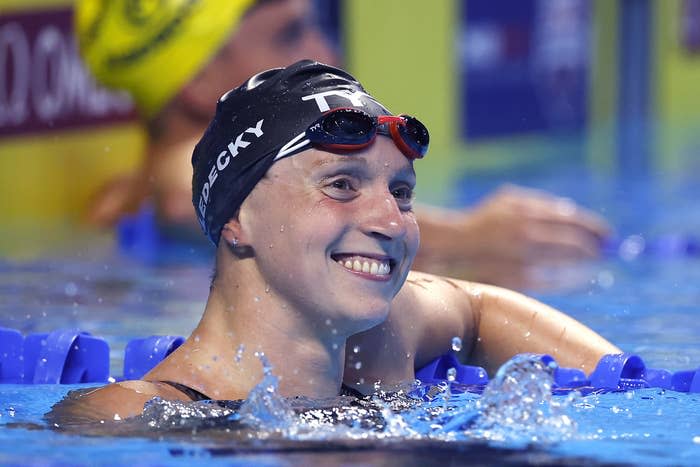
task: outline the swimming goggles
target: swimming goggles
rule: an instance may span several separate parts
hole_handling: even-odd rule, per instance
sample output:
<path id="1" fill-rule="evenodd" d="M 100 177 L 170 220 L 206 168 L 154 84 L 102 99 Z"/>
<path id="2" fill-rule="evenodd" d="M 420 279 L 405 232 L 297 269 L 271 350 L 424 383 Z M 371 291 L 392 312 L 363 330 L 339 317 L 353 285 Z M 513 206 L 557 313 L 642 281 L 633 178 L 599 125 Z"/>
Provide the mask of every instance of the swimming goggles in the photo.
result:
<path id="1" fill-rule="evenodd" d="M 416 118 L 406 115 L 393 116 L 389 115 L 373 116 L 362 110 L 354 108 L 337 108 L 326 112 L 302 133 L 283 146 L 275 158 L 275 160 L 297 153 L 310 145 L 323 149 L 344 151 L 351 150 L 360 150 L 370 145 L 378 134 L 390 136 L 399 150 L 410 160 L 421 159 L 427 151 L 429 143 L 429 134 L 427 128 Z"/>

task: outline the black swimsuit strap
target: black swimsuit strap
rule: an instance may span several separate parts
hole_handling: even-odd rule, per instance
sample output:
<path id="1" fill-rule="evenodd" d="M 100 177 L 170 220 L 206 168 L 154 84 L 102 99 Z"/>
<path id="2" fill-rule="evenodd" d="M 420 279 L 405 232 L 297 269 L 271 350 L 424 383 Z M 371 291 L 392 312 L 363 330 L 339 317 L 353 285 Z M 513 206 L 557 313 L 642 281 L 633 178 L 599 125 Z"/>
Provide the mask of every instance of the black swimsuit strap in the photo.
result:
<path id="1" fill-rule="evenodd" d="M 213 400 L 201 392 L 183 384 L 171 381 L 165 381 L 160 381 L 160 382 L 168 385 L 178 390 L 189 397 L 192 401 Z M 365 396 L 358 390 L 343 383 L 339 395 L 344 396 L 349 396 L 357 398 L 364 398 Z"/>
<path id="2" fill-rule="evenodd" d="M 160 382 L 168 385 L 178 390 L 186 395 L 193 401 L 212 400 L 212 399 L 201 392 L 197 390 L 183 384 L 171 381 L 160 381 Z"/>
<path id="3" fill-rule="evenodd" d="M 365 397 L 365 395 L 355 388 L 354 388 L 343 383 L 341 386 L 340 393 L 339 395 L 344 396 L 349 396 L 361 399 Z"/>

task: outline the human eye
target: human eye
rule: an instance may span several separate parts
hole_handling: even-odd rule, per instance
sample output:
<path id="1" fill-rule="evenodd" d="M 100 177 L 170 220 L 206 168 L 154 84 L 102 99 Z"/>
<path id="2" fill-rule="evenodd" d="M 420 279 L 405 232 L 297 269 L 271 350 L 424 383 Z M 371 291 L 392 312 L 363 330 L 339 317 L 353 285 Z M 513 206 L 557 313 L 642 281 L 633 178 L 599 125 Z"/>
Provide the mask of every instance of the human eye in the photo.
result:
<path id="1" fill-rule="evenodd" d="M 305 21 L 301 18 L 295 18 L 284 25 L 284 27 L 276 34 L 275 39 L 278 45 L 289 47 L 299 42 L 303 36 L 307 28 Z"/>
<path id="2" fill-rule="evenodd" d="M 350 181 L 346 179 L 338 179 L 333 181 L 329 184 L 335 189 L 342 190 L 352 190 L 352 185 Z"/>
<path id="3" fill-rule="evenodd" d="M 340 177 L 334 177 L 326 181 L 324 185 L 324 192 L 329 196 L 335 199 L 346 200 L 353 199 L 358 193 L 358 183 L 350 177 L 338 176 Z"/>
<path id="4" fill-rule="evenodd" d="M 399 185 L 401 186 L 394 187 L 391 191 L 392 196 L 396 199 L 399 206 L 402 210 L 408 210 L 412 209 L 412 204 L 414 197 L 414 191 L 412 186 L 406 185 Z"/>

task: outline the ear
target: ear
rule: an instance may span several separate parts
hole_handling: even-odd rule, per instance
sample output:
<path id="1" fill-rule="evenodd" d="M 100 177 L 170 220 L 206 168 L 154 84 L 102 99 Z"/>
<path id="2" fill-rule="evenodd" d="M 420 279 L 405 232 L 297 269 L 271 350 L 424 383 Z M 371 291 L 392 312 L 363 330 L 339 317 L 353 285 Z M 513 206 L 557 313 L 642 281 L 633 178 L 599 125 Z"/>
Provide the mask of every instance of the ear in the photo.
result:
<path id="1" fill-rule="evenodd" d="M 238 213 L 236 213 L 236 216 L 228 221 L 223 227 L 221 233 L 221 241 L 224 241 L 228 246 L 233 247 L 238 247 L 241 243 L 243 235 L 243 230 L 240 222 L 238 218 Z"/>
<path id="2" fill-rule="evenodd" d="M 225 245 L 232 254 L 241 259 L 251 258 L 255 256 L 255 252 L 249 242 L 248 236 L 246 235 L 239 219 L 239 212 L 237 212 L 234 218 L 230 219 L 222 228 L 219 245 Z"/>

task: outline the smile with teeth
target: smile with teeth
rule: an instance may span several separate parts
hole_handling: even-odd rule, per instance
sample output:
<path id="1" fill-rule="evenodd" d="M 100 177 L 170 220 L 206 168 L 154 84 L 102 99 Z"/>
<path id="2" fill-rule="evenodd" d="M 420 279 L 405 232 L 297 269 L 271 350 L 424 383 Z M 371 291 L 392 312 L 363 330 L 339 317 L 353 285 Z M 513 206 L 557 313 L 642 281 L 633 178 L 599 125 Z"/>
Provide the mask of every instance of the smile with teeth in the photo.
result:
<path id="1" fill-rule="evenodd" d="M 347 269 L 358 272 L 379 276 L 387 276 L 391 273 L 390 260 L 376 260 L 378 259 L 355 256 L 346 258 L 338 259 L 337 263 Z"/>

